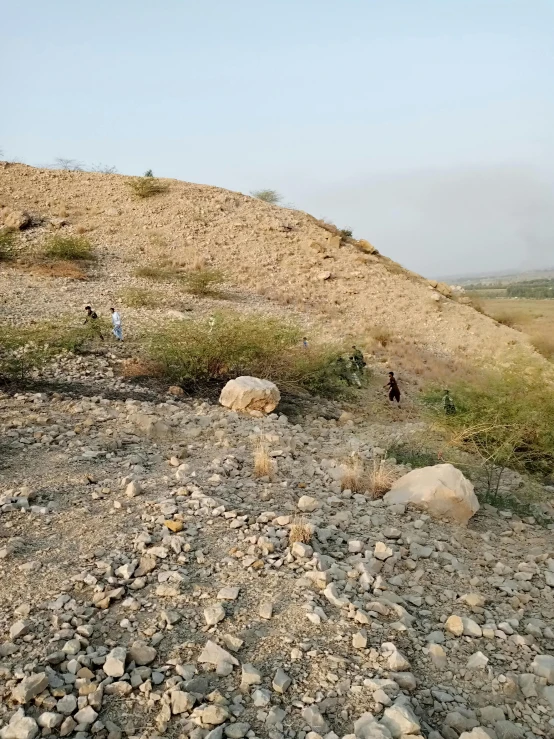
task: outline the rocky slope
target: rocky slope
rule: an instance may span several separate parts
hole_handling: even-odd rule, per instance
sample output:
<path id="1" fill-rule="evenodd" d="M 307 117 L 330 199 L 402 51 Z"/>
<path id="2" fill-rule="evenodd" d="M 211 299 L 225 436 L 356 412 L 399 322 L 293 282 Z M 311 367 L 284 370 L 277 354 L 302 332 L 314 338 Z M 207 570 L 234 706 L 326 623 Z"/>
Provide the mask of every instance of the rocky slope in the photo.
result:
<path id="1" fill-rule="evenodd" d="M 310 415 L 299 425 L 278 414 L 254 420 L 205 403 L 166 397 L 157 399 L 118 380 L 108 358 L 90 364 L 69 357 L 59 361 L 57 373 L 89 388 L 89 397 L 52 393 L 0 395 L 1 450 L 0 501 L 0 738 L 31 739 L 39 735 L 110 738 L 164 735 L 208 739 L 241 737 L 279 739 L 430 737 L 434 739 L 519 739 L 554 735 L 554 528 L 485 506 L 466 528 L 438 523 L 420 514 L 340 489 L 340 465 L 354 452 L 369 465 L 395 439 L 409 439 L 416 426 L 360 426 Z M 274 479 L 254 477 L 253 448 L 263 438 L 275 463 Z M 291 534 L 299 520 L 310 533 L 310 543 L 293 542 Z"/>
<path id="2" fill-rule="evenodd" d="M 136 266 L 167 260 L 186 267 L 200 260 L 220 269 L 246 308 L 298 312 L 304 321 L 326 337 L 351 337 L 367 343 L 373 330 L 385 328 L 400 344 L 420 346 L 431 353 L 465 359 L 501 353 L 524 340 L 519 333 L 498 324 L 469 307 L 444 297 L 427 282 L 378 254 L 367 253 L 369 246 L 342 240 L 308 214 L 273 206 L 236 192 L 166 179 L 167 192 L 139 201 L 130 192 L 127 178 L 117 175 L 43 170 L 17 164 L 0 163 L 0 222 L 14 210 L 28 211 L 42 227 L 23 232 L 22 256 L 41 246 L 47 230 L 53 226 L 67 232 L 86 232 L 101 258 L 92 280 L 84 284 L 69 280 L 50 281 L 40 276 L 3 269 L 0 273 L 0 291 L 4 298 L 5 318 L 32 319 L 39 313 L 49 318 L 82 307 L 83 302 L 93 302 L 103 310 L 120 299 L 121 288 L 149 284 L 132 275 Z M 5 306 L 17 304 L 16 317 Z M 160 306 L 164 304 L 168 295 L 160 295 Z"/>

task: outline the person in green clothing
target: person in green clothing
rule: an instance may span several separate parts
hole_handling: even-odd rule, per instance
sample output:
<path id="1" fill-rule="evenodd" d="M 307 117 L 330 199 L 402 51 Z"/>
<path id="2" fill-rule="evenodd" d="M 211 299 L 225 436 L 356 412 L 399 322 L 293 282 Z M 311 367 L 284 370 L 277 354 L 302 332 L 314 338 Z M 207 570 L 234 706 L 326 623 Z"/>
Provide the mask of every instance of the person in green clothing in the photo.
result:
<path id="1" fill-rule="evenodd" d="M 447 389 L 443 398 L 443 404 L 446 415 L 452 415 L 456 413 L 456 408 L 454 403 L 451 397 L 448 389 Z"/>

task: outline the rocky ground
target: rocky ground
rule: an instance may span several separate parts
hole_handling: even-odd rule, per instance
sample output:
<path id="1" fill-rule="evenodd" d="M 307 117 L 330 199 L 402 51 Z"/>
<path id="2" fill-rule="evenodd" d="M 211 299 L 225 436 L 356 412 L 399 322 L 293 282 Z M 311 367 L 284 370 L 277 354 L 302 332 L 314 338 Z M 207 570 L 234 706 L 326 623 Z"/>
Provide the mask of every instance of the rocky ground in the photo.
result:
<path id="1" fill-rule="evenodd" d="M 110 738 L 149 737 L 309 739 L 341 737 L 380 739 L 415 737 L 454 739 L 470 731 L 472 739 L 513 739 L 554 736 L 554 525 L 484 506 L 466 528 L 437 522 L 425 515 L 341 489 L 341 465 L 354 453 L 369 465 L 394 441 L 411 439 L 418 424 L 358 424 L 337 412 L 308 411 L 300 422 L 277 413 L 261 420 L 245 417 L 206 402 L 161 395 L 120 380 L 110 358 L 80 359 L 58 359 L 56 372 L 87 393 L 61 389 L 0 395 L 0 739 L 34 739 L 37 735 Z M 252 453 L 262 440 L 275 464 L 272 477 L 255 478 Z"/>

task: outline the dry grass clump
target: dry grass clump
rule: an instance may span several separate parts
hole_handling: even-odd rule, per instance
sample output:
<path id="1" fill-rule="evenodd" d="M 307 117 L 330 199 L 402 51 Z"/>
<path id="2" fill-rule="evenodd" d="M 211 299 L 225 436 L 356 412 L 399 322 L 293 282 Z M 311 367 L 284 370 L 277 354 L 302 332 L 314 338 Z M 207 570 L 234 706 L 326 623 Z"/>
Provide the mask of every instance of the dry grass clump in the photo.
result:
<path id="1" fill-rule="evenodd" d="M 289 543 L 292 544 L 298 542 L 308 544 L 310 543 L 312 536 L 312 526 L 306 522 L 306 520 L 302 517 L 295 517 L 290 529 L 289 536 Z"/>
<path id="2" fill-rule="evenodd" d="M 71 279 L 83 281 L 87 280 L 87 275 L 81 267 L 70 261 L 58 261 L 49 263 L 40 263 L 31 265 L 25 270 L 32 274 L 40 276 Z"/>
<path id="3" fill-rule="evenodd" d="M 128 379 L 136 379 L 150 377 L 158 377 L 161 373 L 160 367 L 154 362 L 137 358 L 125 359 L 121 366 L 121 377 Z"/>
<path id="4" fill-rule="evenodd" d="M 134 276 L 156 281 L 170 281 L 175 279 L 175 271 L 166 267 L 151 265 L 146 265 L 137 268 L 134 272 Z"/>
<path id="5" fill-rule="evenodd" d="M 160 299 L 158 295 L 150 290 L 139 288 L 127 288 L 120 294 L 125 305 L 129 307 L 154 307 L 160 304 Z"/>
<path id="6" fill-rule="evenodd" d="M 341 479 L 341 490 L 349 490 L 354 493 L 364 493 L 368 491 L 370 486 L 370 479 L 360 459 L 355 458 L 346 465 Z"/>
<path id="7" fill-rule="evenodd" d="M 272 477 L 275 471 L 275 464 L 269 453 L 267 446 L 263 442 L 259 441 L 256 446 L 253 457 L 254 457 L 254 474 L 256 478 Z"/>
<path id="8" fill-rule="evenodd" d="M 384 326 L 375 326 L 370 329 L 370 334 L 374 340 L 378 342 L 382 347 L 386 347 L 391 341 L 393 337 L 389 329 Z"/>
<path id="9" fill-rule="evenodd" d="M 386 465 L 386 460 L 381 459 L 379 460 L 374 460 L 372 468 L 368 474 L 369 480 L 369 492 L 373 499 L 381 498 L 384 494 L 390 490 L 392 485 L 397 478 L 393 470 Z"/>
<path id="10" fill-rule="evenodd" d="M 188 290 L 191 294 L 199 296 L 214 296 L 219 295 L 219 287 L 224 281 L 224 276 L 220 271 L 209 269 L 197 269 L 184 275 L 183 279 Z"/>

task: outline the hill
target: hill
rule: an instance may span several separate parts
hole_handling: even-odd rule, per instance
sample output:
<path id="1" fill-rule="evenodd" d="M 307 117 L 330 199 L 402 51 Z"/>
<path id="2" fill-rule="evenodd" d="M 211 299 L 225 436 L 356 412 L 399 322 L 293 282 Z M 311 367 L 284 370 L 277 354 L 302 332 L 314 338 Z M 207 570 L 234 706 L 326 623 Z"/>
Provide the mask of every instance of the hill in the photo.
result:
<path id="1" fill-rule="evenodd" d="M 407 347 L 433 357 L 451 357 L 458 361 L 500 353 L 523 341 L 521 335 L 449 297 L 448 289 L 408 271 L 375 251 L 368 242 L 342 238 L 338 229 L 302 212 L 274 206 L 240 193 L 173 180 L 160 180 L 166 191 L 142 200 L 134 197 L 128 185 L 129 178 L 118 175 L 38 169 L 18 164 L 0 164 L 0 220 L 12 211 L 28 211 L 38 226 L 23 231 L 20 255 L 24 261 L 54 227 L 65 233 L 84 233 L 96 248 L 99 259 L 87 283 L 63 280 L 61 289 L 34 271 L 2 270 L 0 283 L 3 299 L 0 316 L 10 321 L 33 320 L 75 310 L 90 302 L 103 309 L 121 299 L 122 289 L 149 287 L 148 278 L 135 275 L 137 267 L 167 265 L 176 270 L 204 263 L 221 271 L 230 289 L 236 291 L 242 310 L 296 313 L 309 329 L 322 335 L 356 341 L 369 350 L 375 345 L 374 335 L 386 332 L 388 343 L 399 348 L 400 357 Z M 154 314 L 166 301 L 172 286 L 165 286 Z M 141 309 L 139 313 L 146 321 L 151 312 Z"/>

